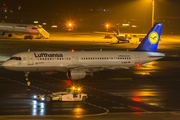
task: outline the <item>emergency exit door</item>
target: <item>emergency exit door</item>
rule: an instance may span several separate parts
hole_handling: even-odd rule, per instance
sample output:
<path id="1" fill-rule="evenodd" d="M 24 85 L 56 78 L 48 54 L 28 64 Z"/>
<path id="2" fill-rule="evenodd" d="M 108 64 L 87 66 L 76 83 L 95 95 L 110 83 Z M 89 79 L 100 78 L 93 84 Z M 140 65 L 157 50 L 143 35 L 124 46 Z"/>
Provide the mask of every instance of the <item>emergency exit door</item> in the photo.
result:
<path id="1" fill-rule="evenodd" d="M 140 54 L 135 54 L 135 64 L 141 63 L 140 62 Z"/>
<path id="2" fill-rule="evenodd" d="M 28 65 L 33 65 L 34 63 L 33 58 L 33 54 L 29 53 L 28 56 Z"/>

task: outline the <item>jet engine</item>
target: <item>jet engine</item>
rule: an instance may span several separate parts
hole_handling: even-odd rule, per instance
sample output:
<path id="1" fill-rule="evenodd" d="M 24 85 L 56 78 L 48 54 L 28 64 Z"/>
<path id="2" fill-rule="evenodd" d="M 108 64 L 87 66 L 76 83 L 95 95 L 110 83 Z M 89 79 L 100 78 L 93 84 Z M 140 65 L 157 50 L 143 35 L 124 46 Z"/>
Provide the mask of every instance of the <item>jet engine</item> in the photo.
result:
<path id="1" fill-rule="evenodd" d="M 5 32 L 1 31 L 0 32 L 0 36 L 6 35 L 5 34 Z"/>
<path id="2" fill-rule="evenodd" d="M 84 70 L 80 70 L 70 69 L 72 70 L 68 70 L 66 74 L 68 79 L 75 80 L 82 79 L 86 76 L 86 72 Z"/>

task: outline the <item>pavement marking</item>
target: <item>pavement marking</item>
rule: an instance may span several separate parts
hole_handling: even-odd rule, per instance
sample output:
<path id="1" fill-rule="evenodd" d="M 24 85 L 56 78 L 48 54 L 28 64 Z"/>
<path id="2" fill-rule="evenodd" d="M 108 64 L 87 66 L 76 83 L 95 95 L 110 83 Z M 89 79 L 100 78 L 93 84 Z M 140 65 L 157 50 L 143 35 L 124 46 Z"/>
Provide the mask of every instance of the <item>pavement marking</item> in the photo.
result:
<path id="1" fill-rule="evenodd" d="M 108 109 L 105 108 L 94 104 L 92 104 L 88 102 L 82 102 L 84 103 L 98 108 L 106 110 L 107 111 L 105 112 L 106 114 Z"/>
<path id="2" fill-rule="evenodd" d="M 111 102 L 116 103 L 115 101 L 111 101 Z"/>
<path id="3" fill-rule="evenodd" d="M 0 77 L 1 78 L 11 81 L 24 85 L 28 85 L 27 84 L 14 80 L 2 77 Z M 51 92 L 52 91 L 47 91 L 47 90 L 37 87 L 31 85 L 31 87 L 42 90 L 43 91 Z"/>
<path id="4" fill-rule="evenodd" d="M 120 105 L 124 105 L 125 104 L 119 103 Z"/>

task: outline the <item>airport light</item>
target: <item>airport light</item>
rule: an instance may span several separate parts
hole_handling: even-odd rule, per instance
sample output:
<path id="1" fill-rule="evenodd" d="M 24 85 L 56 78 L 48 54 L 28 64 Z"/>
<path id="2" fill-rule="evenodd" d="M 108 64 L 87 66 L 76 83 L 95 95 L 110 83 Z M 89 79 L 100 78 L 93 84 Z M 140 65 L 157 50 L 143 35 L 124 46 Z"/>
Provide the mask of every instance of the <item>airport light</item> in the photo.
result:
<path id="1" fill-rule="evenodd" d="M 152 2 L 152 28 L 153 26 L 155 21 L 154 16 L 154 7 L 155 9 L 154 4 L 154 0 L 150 1 Z"/>
<path id="2" fill-rule="evenodd" d="M 107 22 L 105 25 L 106 30 L 107 32 L 109 28 L 109 24 Z"/>

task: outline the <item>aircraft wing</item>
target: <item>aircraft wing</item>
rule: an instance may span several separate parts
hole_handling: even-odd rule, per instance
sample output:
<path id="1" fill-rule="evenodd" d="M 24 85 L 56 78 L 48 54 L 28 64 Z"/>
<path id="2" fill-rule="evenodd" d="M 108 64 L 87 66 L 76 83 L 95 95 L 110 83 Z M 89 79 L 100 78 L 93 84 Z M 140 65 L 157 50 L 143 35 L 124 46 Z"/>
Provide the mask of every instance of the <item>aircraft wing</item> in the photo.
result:
<path id="1" fill-rule="evenodd" d="M 107 70 L 122 69 L 129 69 L 129 67 L 123 66 L 116 66 L 118 65 L 114 66 L 110 65 L 111 66 L 102 66 L 104 65 L 98 66 L 93 66 L 79 65 L 71 65 L 66 68 L 68 69 L 77 69 L 81 70 L 79 69 L 84 70 L 87 72 L 94 72 L 98 71 Z"/>
<path id="2" fill-rule="evenodd" d="M 117 33 L 112 32 L 104 32 L 94 31 L 94 33 L 101 34 L 112 34 L 113 35 Z"/>

